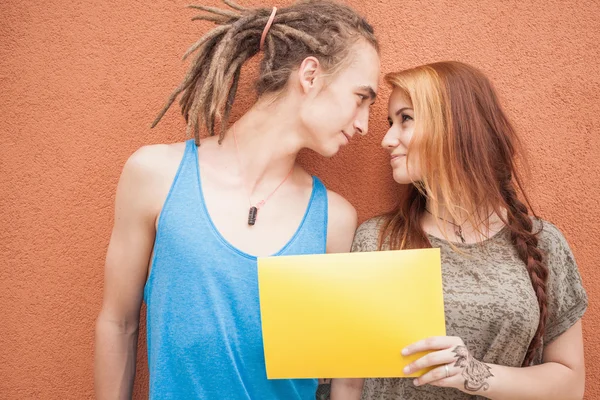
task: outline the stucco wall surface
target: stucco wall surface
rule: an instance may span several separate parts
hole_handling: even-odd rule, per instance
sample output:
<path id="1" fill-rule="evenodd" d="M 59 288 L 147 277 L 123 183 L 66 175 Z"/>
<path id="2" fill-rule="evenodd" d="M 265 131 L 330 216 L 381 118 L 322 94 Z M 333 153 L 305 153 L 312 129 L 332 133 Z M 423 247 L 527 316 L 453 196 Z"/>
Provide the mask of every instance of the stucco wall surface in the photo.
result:
<path id="1" fill-rule="evenodd" d="M 186 49 L 206 30 L 209 24 L 190 22 L 194 12 L 184 7 L 189 2 L 164 0 L 146 2 L 109 0 L 100 2 L 52 0 L 42 3 L 7 0 L 0 2 L 0 258 L 0 399 L 84 399 L 93 397 L 93 325 L 101 303 L 104 258 L 112 224 L 115 187 L 124 162 L 133 151 L 144 144 L 185 140 L 183 121 L 174 107 L 154 131 L 148 127 L 188 66 L 180 60 Z M 596 262 L 600 238 L 599 217 L 600 127 L 600 4 L 593 0 L 494 1 L 490 0 L 435 1 L 350 0 L 350 4 L 364 14 L 376 28 L 382 47 L 382 71 L 387 72 L 429 62 L 452 59 L 468 62 L 488 72 L 528 149 L 532 173 L 527 187 L 539 214 L 562 228 L 573 249 L 591 302 L 583 321 L 587 364 L 587 399 L 600 398 L 600 342 L 596 339 L 600 326 L 600 272 Z M 380 99 L 373 108 L 369 136 L 357 140 L 330 161 L 305 152 L 301 162 L 357 207 L 361 221 L 390 208 L 398 189 L 392 182 L 386 154 L 378 147 L 386 128 L 388 88 L 382 87 Z M 142 327 L 135 399 L 145 398 L 147 388 L 145 335 Z M 235 110 L 237 116 L 252 102 L 247 78 Z M 254 0 L 244 5 L 260 5 Z"/>

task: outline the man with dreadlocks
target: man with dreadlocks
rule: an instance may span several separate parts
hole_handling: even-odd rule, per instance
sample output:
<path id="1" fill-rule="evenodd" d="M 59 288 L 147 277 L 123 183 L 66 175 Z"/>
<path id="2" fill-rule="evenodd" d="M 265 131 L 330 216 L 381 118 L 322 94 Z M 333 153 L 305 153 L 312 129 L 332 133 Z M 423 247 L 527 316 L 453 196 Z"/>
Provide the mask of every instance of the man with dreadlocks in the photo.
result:
<path id="1" fill-rule="evenodd" d="M 302 2 L 279 9 L 246 9 L 228 0 L 223 0 L 230 9 L 201 6 L 192 6 L 205 12 L 194 19 L 213 21 L 217 25 L 189 49 L 185 56 L 195 54 L 189 71 L 156 119 L 155 125 L 178 97 L 193 140 L 174 144 L 145 146 L 134 153 L 126 163 L 117 188 L 115 221 L 106 259 L 104 301 L 96 326 L 95 390 L 99 399 L 131 398 L 134 377 L 139 317 L 142 300 L 147 304 L 147 333 L 151 399 L 314 399 L 318 380 L 267 380 L 261 334 L 256 265 L 258 256 L 302 254 L 349 251 L 357 222 L 355 210 L 344 198 L 326 189 L 318 178 L 311 176 L 295 163 L 298 152 L 305 147 L 327 157 L 335 155 L 356 134 L 367 134 L 369 108 L 375 98 L 379 74 L 379 53 L 372 27 L 350 8 L 327 0 Z M 243 64 L 259 52 L 262 58 L 256 86 L 259 100 L 229 128 L 228 121 Z M 358 398 L 360 393 L 350 380 L 332 380 L 332 399 Z M 209 135 L 200 141 L 201 130 Z"/>

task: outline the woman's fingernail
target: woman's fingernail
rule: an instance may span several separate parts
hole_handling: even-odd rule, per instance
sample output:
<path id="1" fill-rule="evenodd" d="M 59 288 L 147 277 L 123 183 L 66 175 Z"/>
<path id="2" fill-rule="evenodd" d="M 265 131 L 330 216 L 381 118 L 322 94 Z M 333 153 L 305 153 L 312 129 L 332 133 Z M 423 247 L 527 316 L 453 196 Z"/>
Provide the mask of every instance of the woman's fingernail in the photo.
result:
<path id="1" fill-rule="evenodd" d="M 408 366 L 404 368 L 403 371 L 405 375 L 409 374 L 410 373 L 410 369 Z"/>
<path id="2" fill-rule="evenodd" d="M 416 386 L 420 386 L 419 385 L 418 379 L 414 379 L 416 380 L 413 380 L 413 384 Z"/>
<path id="3" fill-rule="evenodd" d="M 402 355 L 405 356 L 409 353 L 408 352 L 407 349 L 403 349 L 401 352 Z"/>

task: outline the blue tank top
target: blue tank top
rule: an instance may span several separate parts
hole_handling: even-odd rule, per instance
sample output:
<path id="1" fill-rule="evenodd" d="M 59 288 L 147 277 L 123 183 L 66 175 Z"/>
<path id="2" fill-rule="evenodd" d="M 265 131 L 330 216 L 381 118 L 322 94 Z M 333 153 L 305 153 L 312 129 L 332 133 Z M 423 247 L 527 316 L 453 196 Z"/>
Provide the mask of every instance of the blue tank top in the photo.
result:
<path id="1" fill-rule="evenodd" d="M 186 142 L 184 155 L 159 218 L 151 270 L 144 289 L 144 298 L 147 308 L 147 339 L 150 380 L 150 399 L 207 399 L 314 400 L 318 382 L 312 379 L 292 380 L 268 380 L 266 375 L 259 305 L 257 269 L 257 259 L 231 245 L 216 229 L 207 211 L 202 191 L 196 144 L 191 140 Z M 311 198 L 302 222 L 292 238 L 276 255 L 317 254 L 326 252 L 327 196 L 325 186 L 314 176 Z"/>

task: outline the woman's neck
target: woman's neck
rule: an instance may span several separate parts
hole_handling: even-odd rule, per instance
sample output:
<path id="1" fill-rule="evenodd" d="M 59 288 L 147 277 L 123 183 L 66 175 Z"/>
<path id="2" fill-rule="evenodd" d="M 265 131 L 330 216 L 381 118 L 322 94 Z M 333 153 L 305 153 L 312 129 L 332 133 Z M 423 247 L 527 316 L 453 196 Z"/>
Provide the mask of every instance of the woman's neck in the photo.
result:
<path id="1" fill-rule="evenodd" d="M 478 209 L 468 209 L 459 205 L 453 208 L 458 211 L 452 212 L 443 204 L 428 199 L 426 207 L 427 211 L 422 215 L 421 224 L 425 232 L 437 237 L 446 238 L 451 241 L 458 242 L 472 243 L 479 242 L 493 236 L 504 227 L 501 217 L 496 213 L 490 205 L 483 206 Z"/>

